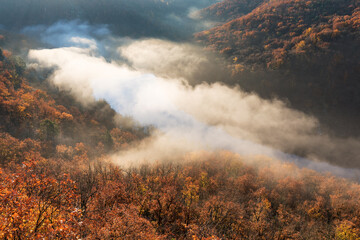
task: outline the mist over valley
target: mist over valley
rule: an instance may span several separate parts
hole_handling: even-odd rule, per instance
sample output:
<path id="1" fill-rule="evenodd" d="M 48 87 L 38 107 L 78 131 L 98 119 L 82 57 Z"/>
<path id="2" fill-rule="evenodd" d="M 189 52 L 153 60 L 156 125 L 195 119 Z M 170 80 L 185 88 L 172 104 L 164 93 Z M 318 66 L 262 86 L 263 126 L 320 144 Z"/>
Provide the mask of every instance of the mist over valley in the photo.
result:
<path id="1" fill-rule="evenodd" d="M 266 239 L 302 238 L 353 239 L 360 236 L 360 223 L 357 217 L 360 192 L 358 183 L 360 174 L 359 99 L 359 54 L 356 44 L 359 39 L 360 2 L 347 0 L 335 1 L 313 0 L 309 1 L 183 0 L 86 1 L 2 0 L 0 10 L 0 113 L 0 155 L 1 191 L 6 195 L 0 208 L 4 224 L 0 226 L 0 236 L 6 239 L 19 234 L 24 238 L 108 239 L 114 237 L 125 239 Z M 27 198 L 33 202 L 11 220 L 7 220 Z M 26 225 L 19 224 L 25 218 L 36 220 Z M 221 208 L 225 210 L 218 215 L 211 215 Z M 37 203 L 45 207 L 35 211 Z M 17 178 L 20 184 L 8 180 Z"/>

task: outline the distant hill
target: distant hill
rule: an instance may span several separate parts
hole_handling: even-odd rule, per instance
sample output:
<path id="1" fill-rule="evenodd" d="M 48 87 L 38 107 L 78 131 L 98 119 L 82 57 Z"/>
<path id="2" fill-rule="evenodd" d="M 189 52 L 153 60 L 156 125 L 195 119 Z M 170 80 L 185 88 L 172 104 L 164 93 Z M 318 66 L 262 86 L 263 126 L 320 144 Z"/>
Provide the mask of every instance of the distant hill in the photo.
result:
<path id="1" fill-rule="evenodd" d="M 264 97 L 277 96 L 288 100 L 293 106 L 316 115 L 324 120 L 332 128 L 345 128 L 348 133 L 360 132 L 358 125 L 360 104 L 360 51 L 359 47 L 360 37 L 360 0 L 273 0 L 264 2 L 249 13 L 212 29 L 196 34 L 197 39 L 206 44 L 208 48 L 219 52 L 228 58 L 231 62 L 231 67 L 234 77 L 231 82 L 240 84 L 245 90 L 257 92 Z M 209 8 L 213 14 L 229 14 L 224 7 L 233 4 L 243 7 L 243 1 L 225 1 Z M 229 17 L 244 14 L 243 10 L 239 7 L 238 12 L 231 12 Z"/>
<path id="2" fill-rule="evenodd" d="M 202 16 L 206 18 L 211 18 L 215 20 L 226 21 L 232 20 L 240 17 L 244 15 L 249 13 L 261 4 L 267 1 L 265 0 L 224 0 L 200 11 L 201 15 Z"/>
<path id="3" fill-rule="evenodd" d="M 171 39 L 180 39 L 191 38 L 192 34 L 196 31 L 196 20 L 188 17 L 190 7 L 200 9 L 210 5 L 216 2 L 216 0 L 130 0 L 108 0 L 104 1 L 92 0 L 32 0 L 1 0 L 0 15 L 0 29 L 3 27 L 8 30 L 20 30 L 27 26 L 40 25 L 50 25 L 60 21 L 67 21 L 78 20 L 92 24 L 106 24 L 116 35 L 135 37 L 159 37 Z"/>

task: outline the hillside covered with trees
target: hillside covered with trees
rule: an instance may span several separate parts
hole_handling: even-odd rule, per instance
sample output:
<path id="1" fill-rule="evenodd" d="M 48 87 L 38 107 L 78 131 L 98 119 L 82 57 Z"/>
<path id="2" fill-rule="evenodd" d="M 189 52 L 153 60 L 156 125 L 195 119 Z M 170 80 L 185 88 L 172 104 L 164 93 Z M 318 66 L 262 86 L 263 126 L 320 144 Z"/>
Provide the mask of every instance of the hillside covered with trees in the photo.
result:
<path id="1" fill-rule="evenodd" d="M 360 32 L 360 2 L 356 0 L 285 0 L 259 1 L 240 1 L 226 0 L 203 10 L 203 16 L 213 15 L 225 22 L 214 28 L 199 33 L 195 36 L 210 49 L 219 52 L 229 60 L 234 78 L 227 82 L 234 84 L 238 84 L 247 91 L 254 91 L 265 97 L 270 98 L 276 96 L 282 99 L 287 99 L 292 106 L 301 110 L 315 115 L 338 134 L 357 136 L 360 131 L 358 123 L 359 119 L 360 99 L 358 94 L 360 90 L 359 80 L 360 72 L 359 52 Z"/>
<path id="2" fill-rule="evenodd" d="M 200 15 L 205 18 L 208 18 L 213 19 L 219 21 L 229 21 L 240 17 L 249 13 L 257 7 L 264 3 L 264 0 L 224 0 L 226 1 L 221 1 L 215 4 L 201 10 L 200 11 Z"/>
<path id="3" fill-rule="evenodd" d="M 40 78 L 35 70 L 27 67 L 23 60 L 3 48 L 0 52 L 0 239 L 7 239 L 358 239 L 360 235 L 360 185 L 351 181 L 298 168 L 293 165 L 259 156 L 249 159 L 230 152 L 195 152 L 184 155 L 181 161 L 157 162 L 122 168 L 111 163 L 111 153 L 125 149 L 147 137 L 149 129 L 135 124 L 126 126 L 115 120 L 121 118 L 105 101 L 98 101 L 88 106 L 78 105 L 67 92 L 61 91 Z"/>

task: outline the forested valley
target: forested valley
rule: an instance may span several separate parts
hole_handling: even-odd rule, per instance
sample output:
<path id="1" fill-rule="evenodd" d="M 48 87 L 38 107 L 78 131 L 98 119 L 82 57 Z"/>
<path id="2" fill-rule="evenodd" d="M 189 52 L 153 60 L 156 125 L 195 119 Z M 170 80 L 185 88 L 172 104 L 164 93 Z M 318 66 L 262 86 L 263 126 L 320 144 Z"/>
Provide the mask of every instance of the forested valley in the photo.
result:
<path id="1" fill-rule="evenodd" d="M 97 1 L 42 1 L 4 0 L 0 12 L 0 239 L 187 239 L 191 240 L 250 239 L 325 239 L 348 240 L 360 239 L 360 182 L 359 167 L 360 75 L 359 49 L 360 0 L 262 0 L 184 1 Z M 25 2 L 28 8 L 20 8 Z M 18 8 L 18 16 L 12 13 Z"/>
<path id="2" fill-rule="evenodd" d="M 135 142 L 147 137 L 147 128 L 128 128 L 114 123 L 115 112 L 104 102 L 98 101 L 92 106 L 84 107 L 74 104 L 70 96 L 45 84 L 41 89 L 31 86 L 37 84 L 34 73 L 27 69 L 22 59 L 2 49 L 0 62 L 1 74 L 0 92 L 1 100 L 1 124 L 0 147 L 1 170 L 0 189 L 0 232 L 3 239 L 193 239 L 357 239 L 360 235 L 360 185 L 347 180 L 305 169 L 300 169 L 292 164 L 275 161 L 262 156 L 246 159 L 231 152 L 195 152 L 184 155 L 182 161 L 146 163 L 126 168 L 115 166 L 109 159 L 112 152 L 128 147 Z"/>

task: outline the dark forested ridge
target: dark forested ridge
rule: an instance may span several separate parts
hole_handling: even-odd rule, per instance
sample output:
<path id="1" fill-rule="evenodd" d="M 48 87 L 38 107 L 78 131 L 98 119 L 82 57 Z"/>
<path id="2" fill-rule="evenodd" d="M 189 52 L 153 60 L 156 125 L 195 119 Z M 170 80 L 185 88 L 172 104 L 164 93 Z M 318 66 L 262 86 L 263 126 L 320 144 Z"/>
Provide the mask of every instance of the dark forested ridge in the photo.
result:
<path id="1" fill-rule="evenodd" d="M 205 18 L 208 18 L 220 21 L 229 21 L 240 17 L 249 13 L 253 10 L 260 5 L 266 1 L 264 0 L 225 0 L 219 2 L 200 11 L 201 16 Z"/>
<path id="2" fill-rule="evenodd" d="M 121 36 L 142 37 L 158 37 L 174 39 L 188 39 L 194 31 L 195 24 L 185 25 L 195 21 L 187 17 L 189 5 L 200 9 L 216 2 L 215 0 L 199 0 L 195 1 L 189 0 L 134 0 L 130 1 L 126 0 L 74 0 L 70 1 L 66 0 L 58 0 L 54 1 L 42 0 L 1 0 L 0 17 L 0 29 L 4 28 L 8 30 L 21 30 L 30 26 L 48 26 L 56 23 L 60 21 L 78 21 L 82 23 L 105 25 L 109 26 L 112 32 Z"/>
<path id="3" fill-rule="evenodd" d="M 249 3 L 247 8 L 242 7 L 247 1 L 225 1 L 206 9 L 207 13 L 214 14 L 223 19 L 232 21 L 200 33 L 195 36 L 211 49 L 221 53 L 230 60 L 234 78 L 228 82 L 239 83 L 245 90 L 258 92 L 262 97 L 271 97 L 275 96 L 288 100 L 292 106 L 315 115 L 340 134 L 349 135 L 359 135 L 360 103 L 359 93 L 360 89 L 360 64 L 359 60 L 360 52 L 359 44 L 360 40 L 360 2 L 356 0 L 275 0 L 265 1 L 255 8 Z M 243 9 L 254 9 L 248 14 Z M 233 6 L 241 6 L 238 10 Z M 231 20 L 233 16 L 238 18 Z"/>
<path id="4" fill-rule="evenodd" d="M 181 161 L 172 161 L 143 164 L 128 168 L 121 168 L 111 163 L 110 156 L 116 151 L 123 150 L 147 136 L 147 129 L 134 125 L 126 127 L 114 121 L 116 114 L 103 100 L 85 107 L 78 104 L 67 94 L 42 81 L 35 69 L 27 68 L 23 60 L 6 50 L 0 50 L 0 239 L 290 239 L 358 239 L 360 235 L 360 185 L 346 180 L 304 169 L 263 157 L 248 159 L 229 152 L 210 153 L 198 152 L 186 154 Z"/>

